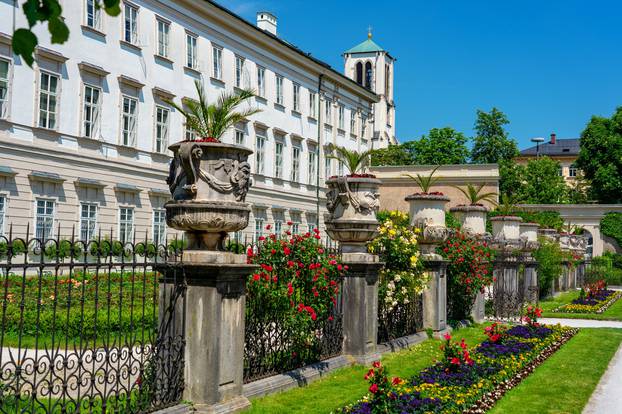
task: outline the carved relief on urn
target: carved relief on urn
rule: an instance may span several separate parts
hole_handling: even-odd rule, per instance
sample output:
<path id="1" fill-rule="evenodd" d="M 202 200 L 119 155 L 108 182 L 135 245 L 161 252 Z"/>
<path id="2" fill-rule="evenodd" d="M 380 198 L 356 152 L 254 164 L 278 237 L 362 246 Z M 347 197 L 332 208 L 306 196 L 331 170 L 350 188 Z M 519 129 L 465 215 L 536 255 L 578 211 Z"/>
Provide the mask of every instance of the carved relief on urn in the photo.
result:
<path id="1" fill-rule="evenodd" d="M 449 235 L 449 231 L 446 226 L 445 221 L 445 206 L 449 198 L 440 193 L 431 194 L 427 193 L 416 193 L 406 197 L 405 200 L 409 202 L 410 206 L 410 225 L 421 230 L 419 238 L 421 252 L 429 257 L 433 256 L 437 256 L 435 252 L 436 246 L 446 240 Z"/>
<path id="2" fill-rule="evenodd" d="M 185 231 L 190 249 L 224 250 L 224 242 L 228 233 L 244 229 L 248 224 L 251 207 L 244 200 L 251 184 L 251 172 L 248 158 L 252 151 L 243 147 L 215 142 L 207 142 L 186 141 L 171 145 L 169 148 L 174 154 L 167 181 L 173 200 L 166 203 L 167 224 L 173 228 Z"/>
<path id="3" fill-rule="evenodd" d="M 486 233 L 486 220 L 488 208 L 482 205 L 459 205 L 451 208 L 450 211 L 461 224 L 461 230 L 463 233 L 475 236 L 479 236 Z"/>
<path id="4" fill-rule="evenodd" d="M 328 213 L 325 218 L 326 229 L 331 238 L 346 244 L 363 246 L 378 234 L 378 222 L 376 216 L 380 206 L 379 197 L 379 187 L 382 181 L 369 177 L 359 177 L 341 176 L 331 178 L 326 181 L 328 189 L 326 196 Z"/>

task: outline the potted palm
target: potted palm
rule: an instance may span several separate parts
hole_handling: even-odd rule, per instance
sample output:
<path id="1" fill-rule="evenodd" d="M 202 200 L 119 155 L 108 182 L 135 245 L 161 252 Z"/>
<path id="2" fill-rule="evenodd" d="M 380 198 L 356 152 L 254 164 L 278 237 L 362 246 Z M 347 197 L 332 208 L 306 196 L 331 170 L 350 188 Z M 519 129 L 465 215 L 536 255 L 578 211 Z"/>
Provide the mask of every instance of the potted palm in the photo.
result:
<path id="1" fill-rule="evenodd" d="M 496 211 L 497 215 L 491 218 L 493 234 L 494 239 L 501 240 L 519 240 L 520 236 L 520 223 L 522 222 L 522 218 L 515 215 L 518 210 L 514 197 L 504 194 L 501 199 L 502 202 L 497 207 Z"/>
<path id="2" fill-rule="evenodd" d="M 340 241 L 343 245 L 347 245 L 351 251 L 365 251 L 365 245 L 378 234 L 378 223 L 376 215 L 380 205 L 378 192 L 381 182 L 372 175 L 364 173 L 369 161 L 371 150 L 360 153 L 341 147 L 331 145 L 331 149 L 335 154 L 328 157 L 344 163 L 350 173 L 343 176 L 332 176 L 326 182 L 328 189 L 326 196 L 328 213 L 325 218 L 327 233 L 334 239 Z"/>
<path id="3" fill-rule="evenodd" d="M 455 186 L 467 199 L 468 204 L 457 205 L 449 210 L 451 211 L 461 223 L 461 227 L 464 232 L 471 233 L 475 235 L 483 235 L 486 231 L 486 216 L 489 209 L 481 203 L 485 201 L 493 205 L 497 205 L 496 197 L 499 195 L 495 192 L 483 192 L 484 184 L 477 186 L 468 183 L 466 189 L 461 187 Z"/>
<path id="4" fill-rule="evenodd" d="M 244 90 L 234 93 L 223 93 L 215 103 L 209 103 L 201 83 L 197 81 L 195 85 L 199 100 L 186 102 L 186 110 L 173 102 L 168 102 L 185 117 L 187 127 L 195 132 L 198 139 L 179 142 L 169 146 L 173 156 L 167 180 L 173 200 L 166 203 L 167 224 L 171 227 L 186 232 L 189 250 L 224 250 L 224 242 L 228 233 L 244 229 L 248 224 L 250 205 L 244 202 L 249 188 L 251 171 L 248 158 L 252 151 L 240 146 L 222 143 L 220 139 L 229 127 L 260 111 L 251 107 L 238 111 L 238 107 L 254 95 L 252 90 Z"/>

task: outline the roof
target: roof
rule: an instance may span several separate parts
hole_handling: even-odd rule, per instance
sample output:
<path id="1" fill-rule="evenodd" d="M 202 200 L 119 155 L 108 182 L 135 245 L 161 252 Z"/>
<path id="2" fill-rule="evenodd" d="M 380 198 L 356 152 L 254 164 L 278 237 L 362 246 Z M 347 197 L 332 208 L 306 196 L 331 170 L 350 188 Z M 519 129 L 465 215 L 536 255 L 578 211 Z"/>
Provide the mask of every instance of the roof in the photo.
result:
<path id="1" fill-rule="evenodd" d="M 547 156 L 578 156 L 580 149 L 580 138 L 573 138 L 571 139 L 556 139 L 555 145 L 548 142 L 540 144 L 538 150 L 538 146 L 534 146 L 521 151 L 520 156 L 536 156 L 537 154 Z"/>
<path id="2" fill-rule="evenodd" d="M 381 52 L 385 50 L 376 43 L 369 37 L 368 39 L 354 47 L 346 51 L 345 53 L 350 54 L 360 53 Z"/>
<path id="3" fill-rule="evenodd" d="M 331 72 L 339 78 L 353 87 L 360 90 L 364 94 L 373 96 L 372 101 L 377 102 L 380 100 L 375 93 L 357 83 L 352 79 L 331 67 L 328 63 L 314 57 L 309 53 L 303 51 L 296 46 L 288 42 L 269 32 L 262 29 L 225 7 L 212 0 L 203 0 L 206 2 L 248 26 L 266 35 L 282 45 L 299 54 L 309 60 L 323 67 Z"/>

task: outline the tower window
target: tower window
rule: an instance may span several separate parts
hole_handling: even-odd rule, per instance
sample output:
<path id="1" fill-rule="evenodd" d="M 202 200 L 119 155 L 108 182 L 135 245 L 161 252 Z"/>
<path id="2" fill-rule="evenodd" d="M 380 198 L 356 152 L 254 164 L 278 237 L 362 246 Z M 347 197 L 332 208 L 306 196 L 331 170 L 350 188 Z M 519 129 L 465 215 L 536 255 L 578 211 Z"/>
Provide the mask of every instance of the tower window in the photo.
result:
<path id="1" fill-rule="evenodd" d="M 360 62 L 359 61 L 356 65 L 356 78 L 355 78 L 357 83 L 361 85 L 363 84 L 363 64 Z"/>
<path id="2" fill-rule="evenodd" d="M 373 73 L 372 66 L 370 62 L 365 63 L 365 84 L 364 86 L 369 89 L 371 89 Z"/>

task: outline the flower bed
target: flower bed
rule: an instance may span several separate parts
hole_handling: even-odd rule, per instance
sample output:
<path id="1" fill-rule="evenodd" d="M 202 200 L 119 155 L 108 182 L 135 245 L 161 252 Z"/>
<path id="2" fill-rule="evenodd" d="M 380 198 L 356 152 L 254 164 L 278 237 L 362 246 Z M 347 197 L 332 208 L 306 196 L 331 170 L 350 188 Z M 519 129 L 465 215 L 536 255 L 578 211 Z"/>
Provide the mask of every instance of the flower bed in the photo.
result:
<path id="1" fill-rule="evenodd" d="M 533 319 L 529 324 L 511 327 L 495 324 L 485 329 L 489 339 L 470 350 L 464 340 L 459 343 L 451 341 L 451 336 L 446 335 L 443 346 L 444 358 L 408 380 L 397 378 L 390 379 L 380 363 L 376 362 L 364 378 L 370 382 L 369 394 L 357 403 L 341 409 L 340 413 L 481 413 L 487 410 L 510 389 L 515 386 L 575 334 L 577 329 L 555 326 L 541 326 Z"/>
<path id="2" fill-rule="evenodd" d="M 622 292 L 606 289 L 604 289 L 589 296 L 581 297 L 572 301 L 572 303 L 561 306 L 553 310 L 553 312 L 564 313 L 591 313 L 600 314 L 604 312 L 619 299 L 622 297 Z"/>

